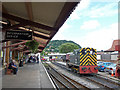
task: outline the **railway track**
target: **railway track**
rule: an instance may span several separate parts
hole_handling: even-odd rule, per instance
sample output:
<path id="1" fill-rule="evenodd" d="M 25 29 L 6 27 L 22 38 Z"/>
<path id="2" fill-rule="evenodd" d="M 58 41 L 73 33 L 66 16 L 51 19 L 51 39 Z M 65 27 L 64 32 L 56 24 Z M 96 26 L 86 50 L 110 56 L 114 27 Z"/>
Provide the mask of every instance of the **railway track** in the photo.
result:
<path id="1" fill-rule="evenodd" d="M 119 88 L 120 88 L 120 86 L 114 84 L 110 82 L 108 82 L 104 80 L 102 80 L 96 77 L 80 77 L 82 78 L 90 81 L 91 82 L 96 83 L 94 84 L 100 85 L 100 88 L 110 89 L 111 90 L 115 90 Z"/>
<path id="2" fill-rule="evenodd" d="M 116 79 L 115 79 L 112 77 L 104 76 L 106 75 L 97 74 L 97 76 L 101 77 L 108 80 L 108 81 L 112 81 L 119 85 L 120 85 L 120 80 Z"/>
<path id="3" fill-rule="evenodd" d="M 108 82 L 110 82 L 119 86 L 120 86 L 120 81 L 109 79 L 111 78 L 107 78 L 100 75 L 95 75 L 95 77 L 100 78 L 98 79 L 104 80 Z"/>
<path id="4" fill-rule="evenodd" d="M 59 90 L 63 88 L 66 89 L 72 89 L 77 90 L 81 89 L 90 90 L 89 88 L 81 84 L 70 78 L 55 70 L 55 69 L 48 65 L 48 67 L 46 67 L 49 74 L 55 85 L 57 90 Z"/>
<path id="5" fill-rule="evenodd" d="M 85 76 L 87 75 L 83 76 L 85 75 L 81 75 L 73 73 L 73 74 L 78 76 L 83 79 L 87 80 L 87 81 L 98 85 L 102 88 L 110 89 L 111 90 L 115 90 L 119 88 L 120 88 L 120 82 L 119 82 L 105 78 L 99 75 L 95 75 L 93 76 L 89 75 Z M 64 65 L 57 63 L 52 63 L 60 67 L 69 71 L 71 70 L 68 69 L 66 69 L 68 68 Z"/>

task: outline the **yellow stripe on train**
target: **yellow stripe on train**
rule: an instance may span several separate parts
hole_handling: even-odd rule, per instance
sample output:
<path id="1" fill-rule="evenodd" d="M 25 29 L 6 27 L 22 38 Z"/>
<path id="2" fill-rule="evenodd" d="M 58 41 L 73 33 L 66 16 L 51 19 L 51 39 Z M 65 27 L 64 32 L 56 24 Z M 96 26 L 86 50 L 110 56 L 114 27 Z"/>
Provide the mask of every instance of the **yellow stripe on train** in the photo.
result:
<path id="1" fill-rule="evenodd" d="M 85 64 L 83 63 L 85 63 L 89 60 L 92 64 L 93 65 L 97 65 L 97 59 L 93 59 L 89 56 L 85 56 L 87 57 L 81 59 L 80 61 L 80 65 L 84 64 L 83 65 Z"/>
<path id="2" fill-rule="evenodd" d="M 91 62 L 91 65 L 96 65 L 98 64 L 92 61 L 94 60 L 92 60 L 88 57 L 84 60 L 82 60 L 84 61 L 79 64 L 83 66 L 87 64 L 84 63 L 88 62 Z"/>
<path id="3" fill-rule="evenodd" d="M 85 65 L 83 66 L 90 65 L 97 65 L 97 57 L 96 59 L 97 56 L 96 49 L 90 48 L 82 48 L 80 51 L 80 64 L 81 66 Z M 92 54 L 90 53 L 91 49 L 93 51 L 94 50 L 95 51 L 94 54 Z M 82 53 L 83 52 L 85 53 Z"/>

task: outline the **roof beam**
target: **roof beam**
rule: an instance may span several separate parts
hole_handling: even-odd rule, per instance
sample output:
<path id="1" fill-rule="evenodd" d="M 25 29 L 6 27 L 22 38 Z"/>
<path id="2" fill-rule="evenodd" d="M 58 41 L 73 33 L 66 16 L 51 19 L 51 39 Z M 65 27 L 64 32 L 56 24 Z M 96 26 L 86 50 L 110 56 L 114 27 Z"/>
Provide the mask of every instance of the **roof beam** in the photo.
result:
<path id="1" fill-rule="evenodd" d="M 42 49 L 43 51 L 44 47 L 38 47 L 38 49 Z"/>
<path id="2" fill-rule="evenodd" d="M 22 41 L 24 42 L 17 43 L 10 45 L 2 47 L 2 49 L 6 48 L 13 47 L 24 44 L 28 41 Z"/>
<path id="3" fill-rule="evenodd" d="M 25 2 L 25 4 L 27 11 L 28 16 L 31 21 L 33 21 L 33 14 L 31 2 Z"/>
<path id="4" fill-rule="evenodd" d="M 24 51 L 23 52 L 23 53 L 32 52 L 30 50 L 26 50 Z"/>
<path id="5" fill-rule="evenodd" d="M 27 48 L 28 49 L 21 48 L 24 50 L 20 50 L 25 53 L 28 52 L 32 52 Z M 43 47 L 39 47 L 38 50 L 38 51 L 42 51 L 43 49 Z M 18 49 L 20 48 L 15 48 Z"/>
<path id="6" fill-rule="evenodd" d="M 32 52 L 30 50 L 27 50 L 23 51 L 23 53 L 27 53 Z M 39 49 L 38 52 L 41 52 L 43 50 Z"/>
<path id="7" fill-rule="evenodd" d="M 9 41 L 11 40 L 3 40 L 1 41 L 0 42 L 1 43 L 3 43 Z"/>
<path id="8" fill-rule="evenodd" d="M 13 47 L 24 44 L 29 41 L 22 41 L 24 42 L 17 43 L 7 46 L 3 46 L 2 49 L 6 48 Z M 47 44 L 45 42 L 39 41 L 40 42 L 42 43 L 40 44 Z M 40 48 L 45 46 L 43 46 L 43 45 L 39 45 Z M 38 41 L 40 39 L 36 38 L 34 39 Z M 9 40 L 4 40 L 4 42 L 7 42 Z M 3 41 L 2 40 L 2 42 L 3 42 Z"/>
<path id="9" fill-rule="evenodd" d="M 1 30 L 3 31 L 1 32 L 5 32 L 7 30 L 19 28 L 17 29 L 21 29 L 25 31 L 29 31 L 24 29 L 26 28 L 22 27 L 23 26 L 28 25 L 26 24 L 17 24 L 12 26 L 7 26 Z M 39 37 L 45 39 L 50 39 L 50 36 L 49 38 L 46 34 L 46 36 L 44 35 L 40 35 L 39 32 L 35 32 L 37 31 L 33 32 L 33 36 Z"/>
<path id="10" fill-rule="evenodd" d="M 34 32 L 34 33 L 42 35 L 48 37 L 50 37 L 49 34 L 44 33 L 37 31 L 39 30 L 34 30 Z M 26 31 L 33 31 L 32 29 L 29 29 L 24 27 L 20 27 L 18 28 Z"/>
<path id="11" fill-rule="evenodd" d="M 3 4 L 2 7 L 2 12 L 7 13 L 8 13 L 8 12 L 4 6 Z M 14 21 L 8 19 L 14 26 L 15 22 Z"/>
<path id="12" fill-rule="evenodd" d="M 1 30 L 4 31 L 11 29 L 15 29 L 19 27 L 26 26 L 28 24 L 26 23 L 27 24 L 19 23 L 21 24 L 17 24 L 10 26 L 6 26 Z"/>
<path id="13" fill-rule="evenodd" d="M 22 47 L 18 47 L 13 49 L 11 49 L 11 51 L 20 50 L 18 49 L 22 49 L 26 46 L 24 44 Z"/>
<path id="14" fill-rule="evenodd" d="M 42 39 L 34 36 L 33 38 L 38 42 L 40 42 L 40 44 L 46 44 L 47 40 L 46 42 L 42 40 L 40 40 Z"/>
<path id="15" fill-rule="evenodd" d="M 50 39 L 50 37 L 43 35 L 42 35 L 37 32 L 33 32 L 33 38 L 34 37 L 36 37 L 46 39 Z M 28 29 L 24 29 L 24 27 L 20 27 L 17 29 L 21 30 L 28 31 L 32 32 L 32 31 Z"/>
<path id="16" fill-rule="evenodd" d="M 43 35 L 38 34 L 40 33 L 34 32 L 33 33 L 33 38 L 34 36 L 37 37 L 45 39 L 49 39 L 51 38 Z M 19 30 L 30 31 L 25 29 L 24 28 L 24 27 L 20 27 L 18 28 Z M 31 30 L 30 32 L 32 32 Z"/>
<path id="17" fill-rule="evenodd" d="M 33 36 L 39 37 L 45 39 L 50 39 L 50 37 L 47 37 L 39 34 L 33 33 Z"/>
<path id="18" fill-rule="evenodd" d="M 41 45 L 40 44 L 38 48 L 41 47 L 45 48 L 44 47 L 46 46 Z"/>
<path id="19" fill-rule="evenodd" d="M 30 54 L 32 52 L 27 52 L 29 53 L 24 53 L 26 54 Z"/>
<path id="20" fill-rule="evenodd" d="M 26 41 L 24 40 L 15 40 L 13 39 L 9 40 L 3 39 L 5 40 L 0 41 L 0 43 L 3 43 L 9 41 Z"/>
<path id="21" fill-rule="evenodd" d="M 2 12 L 2 17 L 16 21 L 21 23 L 25 23 L 26 25 L 26 23 L 31 26 L 43 29 L 50 31 L 56 30 L 52 27 L 48 26 L 35 22 L 25 19 L 19 17 L 9 14 Z"/>

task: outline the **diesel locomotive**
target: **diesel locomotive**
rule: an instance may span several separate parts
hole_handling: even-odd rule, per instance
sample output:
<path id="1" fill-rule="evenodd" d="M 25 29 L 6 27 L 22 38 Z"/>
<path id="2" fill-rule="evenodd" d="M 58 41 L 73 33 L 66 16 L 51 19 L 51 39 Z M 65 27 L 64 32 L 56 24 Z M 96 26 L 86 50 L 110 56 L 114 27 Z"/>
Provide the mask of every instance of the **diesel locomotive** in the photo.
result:
<path id="1" fill-rule="evenodd" d="M 98 72 L 97 59 L 97 54 L 96 49 L 90 48 L 82 48 L 80 49 L 74 50 L 74 52 L 73 53 L 68 55 L 69 56 L 69 60 L 66 60 L 66 62 L 69 69 L 70 67 L 72 71 L 82 74 L 93 74 Z"/>

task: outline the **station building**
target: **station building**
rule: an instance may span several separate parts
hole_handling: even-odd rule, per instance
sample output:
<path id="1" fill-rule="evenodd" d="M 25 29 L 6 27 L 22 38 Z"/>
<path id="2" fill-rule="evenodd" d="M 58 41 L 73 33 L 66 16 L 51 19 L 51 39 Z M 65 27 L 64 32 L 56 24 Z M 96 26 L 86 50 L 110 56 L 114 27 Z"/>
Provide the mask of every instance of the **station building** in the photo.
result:
<path id="1" fill-rule="evenodd" d="M 109 50 L 101 51 L 97 52 L 97 59 L 99 60 L 103 60 L 104 61 L 117 63 L 118 57 L 119 55 L 119 51 L 116 49 L 118 44 L 119 46 L 120 44 L 120 40 L 114 40 L 112 44 L 111 48 L 107 49 Z"/>

